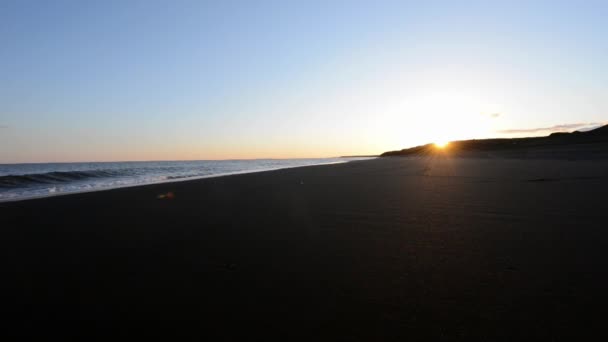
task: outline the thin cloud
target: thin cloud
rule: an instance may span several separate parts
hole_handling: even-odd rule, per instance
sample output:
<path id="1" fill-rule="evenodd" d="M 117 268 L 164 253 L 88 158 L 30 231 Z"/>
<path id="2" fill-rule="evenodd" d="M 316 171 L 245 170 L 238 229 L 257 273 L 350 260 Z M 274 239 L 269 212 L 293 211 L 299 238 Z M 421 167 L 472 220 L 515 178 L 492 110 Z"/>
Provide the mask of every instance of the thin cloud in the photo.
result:
<path id="1" fill-rule="evenodd" d="M 7 129 L 10 127 L 7 125 L 0 125 L 0 129 Z"/>
<path id="2" fill-rule="evenodd" d="M 496 112 L 495 113 L 491 113 L 487 115 L 492 118 L 497 118 L 501 116 L 502 114 L 503 113 Z"/>
<path id="3" fill-rule="evenodd" d="M 586 128 L 592 128 L 600 126 L 605 123 L 597 122 L 595 123 L 577 123 L 556 125 L 548 127 L 541 127 L 526 129 L 513 129 L 499 130 L 498 133 L 511 134 L 532 133 L 555 132 L 559 132 L 575 130 Z"/>

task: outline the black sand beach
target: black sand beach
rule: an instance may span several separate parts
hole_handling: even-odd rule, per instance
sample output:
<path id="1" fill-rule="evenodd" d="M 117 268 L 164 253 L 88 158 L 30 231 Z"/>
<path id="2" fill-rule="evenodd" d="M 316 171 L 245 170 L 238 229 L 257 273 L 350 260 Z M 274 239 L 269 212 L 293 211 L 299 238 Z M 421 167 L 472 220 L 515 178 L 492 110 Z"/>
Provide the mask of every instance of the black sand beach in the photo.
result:
<path id="1" fill-rule="evenodd" d="M 590 337 L 603 332 L 608 284 L 608 160 L 531 160 L 496 158 L 455 158 L 437 157 L 389 158 L 129 188 L 10 203 L 0 203 L 3 286 L 4 335 L 72 336 L 89 339 L 104 336 L 163 336 L 183 340 L 295 340 L 312 341 L 463 340 L 504 341 L 521 339 L 562 340 Z M 174 198 L 157 198 L 171 191 Z"/>

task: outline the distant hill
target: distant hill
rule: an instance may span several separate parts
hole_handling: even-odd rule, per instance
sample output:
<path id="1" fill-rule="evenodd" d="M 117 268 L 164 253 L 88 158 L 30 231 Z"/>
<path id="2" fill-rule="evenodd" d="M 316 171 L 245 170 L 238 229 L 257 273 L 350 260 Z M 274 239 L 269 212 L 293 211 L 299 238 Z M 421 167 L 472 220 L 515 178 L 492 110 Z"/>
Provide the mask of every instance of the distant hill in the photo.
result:
<path id="1" fill-rule="evenodd" d="M 580 149 L 590 148 L 596 150 L 600 149 L 608 154 L 608 124 L 589 131 L 583 132 L 575 131 L 571 133 L 563 132 L 553 133 L 548 136 L 505 139 L 479 139 L 455 141 L 451 142 L 445 150 L 438 149 L 434 144 L 427 144 L 397 151 L 391 151 L 381 154 L 381 157 L 400 156 L 409 156 L 446 153 L 455 154 L 470 152 L 497 152 L 501 151 L 510 152 L 524 152 L 528 150 L 532 150 L 537 151 L 571 146 Z"/>
<path id="2" fill-rule="evenodd" d="M 598 128 L 585 132 L 586 134 L 599 135 L 604 135 L 604 136 L 608 135 L 608 125 L 605 125 Z"/>

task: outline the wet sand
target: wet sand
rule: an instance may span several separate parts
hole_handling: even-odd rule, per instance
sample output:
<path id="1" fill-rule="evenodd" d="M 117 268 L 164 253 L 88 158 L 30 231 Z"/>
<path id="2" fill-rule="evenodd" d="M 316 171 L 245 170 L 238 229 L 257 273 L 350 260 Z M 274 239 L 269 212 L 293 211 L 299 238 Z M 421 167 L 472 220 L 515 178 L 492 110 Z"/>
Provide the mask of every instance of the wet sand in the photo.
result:
<path id="1" fill-rule="evenodd" d="M 495 341 L 520 339 L 561 340 L 579 339 L 602 333 L 608 283 L 608 160 L 530 160 L 495 158 L 410 157 L 382 159 L 154 185 L 9 203 L 0 203 L 3 311 L 9 315 L 1 334 L 92 337 L 108 335 L 141 337 L 149 335 L 192 340 L 322 340 L 335 341 L 472 340 Z M 157 197 L 172 191 L 173 199 Z"/>

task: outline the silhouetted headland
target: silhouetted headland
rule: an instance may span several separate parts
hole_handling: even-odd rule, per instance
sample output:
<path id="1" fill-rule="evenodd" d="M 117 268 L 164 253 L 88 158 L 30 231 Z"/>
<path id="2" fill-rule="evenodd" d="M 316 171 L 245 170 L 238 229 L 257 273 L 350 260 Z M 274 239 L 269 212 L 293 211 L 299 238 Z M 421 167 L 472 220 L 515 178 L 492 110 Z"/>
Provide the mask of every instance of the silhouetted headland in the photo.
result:
<path id="1" fill-rule="evenodd" d="M 509 138 L 495 139 L 480 139 L 452 141 L 446 149 L 438 149 L 433 143 L 395 151 L 391 151 L 381 154 L 382 157 L 403 156 L 412 156 L 434 154 L 434 155 L 447 154 L 457 156 L 473 155 L 477 157 L 491 156 L 495 153 L 499 153 L 505 157 L 520 157 L 581 158 L 608 157 L 608 124 L 586 132 L 575 131 L 571 133 L 565 132 L 558 132 L 542 137 Z"/>

